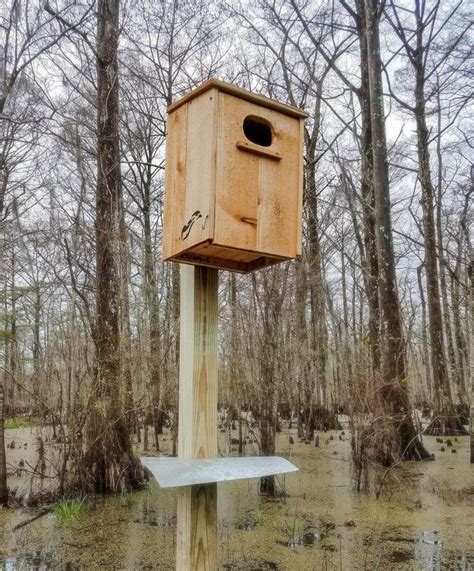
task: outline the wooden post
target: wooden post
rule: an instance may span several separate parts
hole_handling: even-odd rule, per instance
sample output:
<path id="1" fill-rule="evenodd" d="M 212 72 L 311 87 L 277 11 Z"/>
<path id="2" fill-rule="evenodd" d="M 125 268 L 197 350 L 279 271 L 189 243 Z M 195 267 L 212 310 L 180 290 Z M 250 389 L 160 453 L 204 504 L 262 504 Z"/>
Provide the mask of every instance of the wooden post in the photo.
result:
<path id="1" fill-rule="evenodd" d="M 180 348 L 178 457 L 185 459 L 217 457 L 217 328 L 218 306 L 218 270 L 204 267 L 181 265 Z M 194 571 L 198 570 L 215 571 L 217 567 L 217 484 L 210 484 L 190 486 L 178 489 L 177 504 L 177 539 L 176 570 L 181 571 Z"/>

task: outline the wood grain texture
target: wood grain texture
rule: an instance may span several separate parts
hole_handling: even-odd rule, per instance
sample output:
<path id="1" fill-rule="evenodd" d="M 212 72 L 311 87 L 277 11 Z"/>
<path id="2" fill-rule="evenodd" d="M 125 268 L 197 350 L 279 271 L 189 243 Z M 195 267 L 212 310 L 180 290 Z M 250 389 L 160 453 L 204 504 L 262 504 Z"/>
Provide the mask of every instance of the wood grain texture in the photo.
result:
<path id="1" fill-rule="evenodd" d="M 298 171 L 299 175 L 298 186 L 298 203 L 297 222 L 296 255 L 301 257 L 302 251 L 302 232 L 303 200 L 304 178 L 304 165 L 303 161 L 304 155 L 304 119 L 300 119 L 299 122 L 300 133 L 299 142 L 299 158 Z"/>
<path id="2" fill-rule="evenodd" d="M 180 362 L 179 383 L 179 426 L 178 455 L 182 458 L 200 458 L 215 457 L 217 453 L 217 314 L 218 310 L 217 293 L 218 272 L 212 269 L 181 266 Z"/>
<path id="3" fill-rule="evenodd" d="M 188 251 L 171 258 L 174 261 L 187 264 L 197 265 L 233 271 L 240 273 L 248 273 L 286 260 L 282 258 L 262 256 L 261 254 L 228 248 L 222 248 L 208 243 L 197 246 L 190 251 Z"/>
<path id="4" fill-rule="evenodd" d="M 265 108 L 225 93 L 219 93 L 219 134 L 217 144 L 216 201 L 214 238 L 213 243 L 220 246 L 235 247 L 263 254 L 289 258 L 296 257 L 300 223 L 300 168 L 301 164 L 300 149 L 300 120 Z M 249 152 L 243 152 L 236 146 L 242 137 L 242 124 L 248 115 L 260 117 L 272 125 L 272 143 L 270 147 L 261 147 L 262 152 L 257 155 Z M 244 219 L 255 219 L 257 224 L 247 224 Z M 272 158 L 264 155 L 269 152 L 273 153 Z"/>
<path id="5" fill-rule="evenodd" d="M 164 206 L 163 258 L 167 259 L 182 247 L 179 241 L 186 200 L 186 172 L 187 106 L 184 106 L 168 117 L 167 132 Z"/>
<path id="6" fill-rule="evenodd" d="M 174 228 L 179 235 L 177 247 L 189 249 L 196 244 L 213 237 L 214 217 L 215 171 L 215 164 L 217 133 L 217 90 L 210 90 L 201 97 L 191 100 L 187 106 L 186 172 L 186 190 L 184 216 L 181 228 Z M 193 216 L 198 216 L 186 236 L 183 232 L 184 226 L 190 222 Z"/>
<path id="7" fill-rule="evenodd" d="M 217 483 L 179 488 L 177 492 L 177 512 L 178 516 L 177 535 L 177 546 L 176 569 L 180 571 L 217 571 Z"/>
<path id="8" fill-rule="evenodd" d="M 246 141 L 238 140 L 236 144 L 237 148 L 243 151 L 252 153 L 275 160 L 281 160 L 282 156 L 278 153 L 264 147 Z"/>
<path id="9" fill-rule="evenodd" d="M 210 90 L 204 96 L 194 99 L 169 116 L 166 156 L 164 217 L 163 258 L 168 259 L 173 255 L 191 248 L 204 240 L 212 239 L 214 223 L 215 165 L 217 130 L 217 92 Z"/>
<path id="10" fill-rule="evenodd" d="M 189 101 L 205 93 L 208 89 L 216 88 L 220 91 L 250 102 L 279 112 L 297 118 L 306 118 L 310 115 L 301 109 L 282 103 L 258 94 L 253 93 L 234 85 L 215 79 L 210 79 L 202 84 L 192 91 L 168 107 L 167 112 L 171 113 Z"/>
<path id="11" fill-rule="evenodd" d="M 218 305 L 218 271 L 214 269 L 182 265 L 181 270 L 180 347 L 178 458 L 207 458 L 217 456 L 217 327 Z M 207 484 L 198 486 L 186 487 L 178 491 L 177 517 L 177 549 L 176 568 L 183 571 L 206 570 L 217 570 L 217 484 Z"/>
<path id="12" fill-rule="evenodd" d="M 302 198 L 303 188 L 303 113 L 296 114 L 288 113 L 276 101 L 274 106 L 261 101 L 260 97 L 237 88 L 223 87 L 220 82 L 212 82 L 196 89 L 178 105 L 170 107 L 165 184 L 163 259 L 242 272 L 248 272 L 295 257 L 301 253 Z M 271 126 L 271 138 L 269 146 L 261 145 L 244 130 L 244 122 L 249 116 Z"/>

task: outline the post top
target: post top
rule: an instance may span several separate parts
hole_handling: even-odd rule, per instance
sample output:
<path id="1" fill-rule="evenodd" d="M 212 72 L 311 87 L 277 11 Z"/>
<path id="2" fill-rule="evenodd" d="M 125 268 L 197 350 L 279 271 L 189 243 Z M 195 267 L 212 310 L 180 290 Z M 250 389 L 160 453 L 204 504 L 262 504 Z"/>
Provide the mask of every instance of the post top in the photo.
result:
<path id="1" fill-rule="evenodd" d="M 308 113 L 296 107 L 286 104 L 280 102 L 261 95 L 253 93 L 237 86 L 213 78 L 206 81 L 169 106 L 166 112 L 171 113 L 181 106 L 194 98 L 211 89 L 215 88 L 222 92 L 227 93 L 236 97 L 296 118 L 304 119 L 308 117 Z"/>

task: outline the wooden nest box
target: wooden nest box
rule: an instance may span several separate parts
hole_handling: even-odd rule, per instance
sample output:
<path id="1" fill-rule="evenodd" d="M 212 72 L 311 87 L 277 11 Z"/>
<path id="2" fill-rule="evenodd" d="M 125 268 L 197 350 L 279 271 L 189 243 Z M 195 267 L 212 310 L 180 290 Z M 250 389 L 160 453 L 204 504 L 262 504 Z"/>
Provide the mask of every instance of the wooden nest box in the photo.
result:
<path id="1" fill-rule="evenodd" d="M 216 80 L 209 80 L 169 107 L 165 186 L 163 259 L 247 273 L 295 257 L 301 253 L 301 235 L 303 168 L 303 122 L 307 114 L 298 109 Z"/>

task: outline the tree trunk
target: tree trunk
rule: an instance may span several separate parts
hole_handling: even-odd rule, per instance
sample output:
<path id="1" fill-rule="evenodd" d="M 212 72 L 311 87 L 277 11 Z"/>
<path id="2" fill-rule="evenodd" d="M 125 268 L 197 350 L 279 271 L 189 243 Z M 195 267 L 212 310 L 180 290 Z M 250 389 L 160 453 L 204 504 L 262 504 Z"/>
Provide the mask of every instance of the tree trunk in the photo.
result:
<path id="1" fill-rule="evenodd" d="M 470 257 L 471 257 L 470 264 L 470 325 L 471 329 L 470 334 L 470 371 L 471 391 L 470 400 L 471 398 L 470 407 L 470 463 L 474 465 L 474 248 L 471 248 Z M 472 183 L 474 186 L 474 179 Z"/>
<path id="2" fill-rule="evenodd" d="M 159 435 L 163 430 L 163 401 L 162 380 L 163 382 L 161 355 L 160 321 L 156 279 L 156 267 L 152 242 L 151 213 L 151 181 L 152 175 L 150 166 L 148 166 L 143 191 L 144 257 L 144 272 L 145 300 L 149 322 L 149 379 L 152 415 L 155 437 L 155 447 L 159 451 Z"/>
<path id="3" fill-rule="evenodd" d="M 439 270 L 439 279 L 442 311 L 447 351 L 450 367 L 451 376 L 455 383 L 458 384 L 458 376 L 451 324 L 446 277 L 445 259 L 443 245 L 442 221 L 443 189 L 443 156 L 441 146 L 441 119 L 442 107 L 440 94 L 439 79 L 437 81 L 437 111 L 438 133 L 436 148 L 438 166 L 437 177 L 437 199 L 435 200 L 436 216 L 436 236 Z"/>
<path id="4" fill-rule="evenodd" d="M 351 343 L 351 339 L 349 331 L 349 318 L 347 292 L 346 265 L 345 238 L 344 235 L 344 228 L 342 228 L 341 245 L 340 258 L 341 262 L 341 275 L 342 305 L 342 357 L 344 366 L 346 382 L 351 386 L 353 385 L 354 374 L 353 371 L 353 360 Z M 353 309 L 356 304 L 353 304 Z"/>
<path id="5" fill-rule="evenodd" d="M 97 492 L 107 492 L 136 487 L 139 482 L 140 469 L 133 451 L 120 397 L 121 370 L 119 313 L 120 307 L 120 246 L 121 184 L 118 124 L 119 112 L 119 95 L 117 53 L 119 18 L 119 0 L 99 0 L 97 30 L 97 76 L 98 90 L 97 113 L 98 157 L 96 199 L 96 321 L 95 332 L 96 362 L 96 376 L 89 405 L 90 415 L 88 419 L 86 450 L 81 472 L 83 484 Z"/>
<path id="6" fill-rule="evenodd" d="M 430 402 L 433 397 L 432 377 L 429 350 L 428 345 L 426 311 L 426 305 L 423 285 L 422 280 L 422 266 L 417 267 L 417 279 L 420 298 L 421 314 L 421 323 L 422 353 L 426 387 Z"/>
<path id="7" fill-rule="evenodd" d="M 237 413 L 239 442 L 238 447 L 239 456 L 244 453 L 242 410 L 243 400 L 243 389 L 242 380 L 243 376 L 240 363 L 238 327 L 237 302 L 237 289 L 235 273 L 230 273 L 229 280 L 230 325 L 230 345 L 229 368 L 232 404 Z"/>
<path id="8" fill-rule="evenodd" d="M 257 415 L 260 431 L 260 446 L 261 456 L 275 455 L 275 446 L 277 414 L 279 366 L 279 348 L 281 322 L 282 296 L 285 286 L 281 284 L 281 268 L 276 268 L 262 275 L 261 289 L 263 295 L 261 312 L 258 318 L 261 322 L 262 330 L 259 364 L 259 381 L 265 390 L 259 403 L 259 409 Z M 260 489 L 261 493 L 271 496 L 276 495 L 275 476 L 261 477 Z M 252 276 L 254 296 L 258 296 L 257 292 L 259 287 L 254 276 Z"/>
<path id="9" fill-rule="evenodd" d="M 261 412 L 260 421 L 261 451 L 261 455 L 266 456 L 271 456 L 275 455 L 276 418 L 274 403 L 273 398 L 269 398 L 264 404 L 263 409 Z M 273 497 L 275 496 L 276 492 L 275 479 L 273 475 L 261 477 L 260 484 L 260 493 Z"/>
<path id="10" fill-rule="evenodd" d="M 369 312 L 368 335 L 368 341 L 371 358 L 372 378 L 378 377 L 380 370 L 381 352 L 380 341 L 381 330 L 380 317 L 380 305 L 378 289 L 379 275 L 379 265 L 377 252 L 376 235 L 375 197 L 373 185 L 372 121 L 369 91 L 369 81 L 367 31 L 364 0 L 356 0 L 356 7 L 357 12 L 356 25 L 359 37 L 359 42 L 361 66 L 361 83 L 357 94 L 361 112 L 361 192 L 363 200 L 364 238 L 364 267 L 366 290 Z"/>
<path id="11" fill-rule="evenodd" d="M 468 357 L 467 344 L 463 329 L 461 315 L 461 294 L 460 289 L 462 261 L 463 257 L 462 246 L 462 232 L 458 238 L 458 251 L 456 259 L 456 268 L 451 280 L 451 294 L 454 332 L 454 336 L 456 347 L 456 375 L 454 380 L 457 390 L 458 403 L 463 407 L 469 402 L 468 391 L 466 384 L 466 374 Z"/>
<path id="12" fill-rule="evenodd" d="M 381 11 L 380 3 L 376 0 L 365 0 L 365 18 L 367 33 L 368 71 L 369 79 L 369 97 L 370 101 L 373 168 L 373 186 L 375 201 L 376 237 L 379 273 L 379 297 L 383 326 L 381 360 L 381 379 L 380 394 L 384 413 L 392 416 L 393 428 L 398 435 L 392 444 L 386 443 L 381 452 L 383 456 L 379 460 L 386 465 L 397 461 L 400 456 L 407 459 L 426 459 L 430 457 L 417 435 L 412 417 L 411 405 L 408 393 L 406 369 L 406 347 L 403 333 L 396 277 L 393 244 L 385 123 L 379 31 L 379 22 Z"/>
<path id="13" fill-rule="evenodd" d="M 4 427 L 4 386 L 2 381 L 0 381 L 0 506 L 6 507 L 8 504 L 8 494 L 7 479 L 6 460 L 5 438 Z"/>
<path id="14" fill-rule="evenodd" d="M 38 409 L 40 390 L 40 367 L 41 345 L 40 338 L 41 316 L 41 294 L 40 285 L 36 284 L 34 293 L 33 314 L 33 394 L 34 396 L 33 411 L 36 415 Z"/>
<path id="15" fill-rule="evenodd" d="M 119 299 L 120 315 L 120 353 L 121 371 L 122 377 L 121 382 L 124 393 L 125 419 L 129 433 L 135 433 L 137 422 L 134 401 L 132 372 L 131 365 L 131 334 L 130 313 L 129 290 L 130 268 L 130 256 L 128 240 L 128 232 L 126 226 L 122 194 L 119 197 L 119 230 L 120 236 L 119 257 L 121 266 L 120 271 L 120 295 Z"/>
<path id="16" fill-rule="evenodd" d="M 412 59 L 415 73 L 415 115 L 417 132 L 418 176 L 422 191 L 422 204 L 428 310 L 431 353 L 431 363 L 435 401 L 434 418 L 425 431 L 428 435 L 444 435 L 461 434 L 465 431 L 455 413 L 449 380 L 444 341 L 442 316 L 440 298 L 434 203 L 434 188 L 432 182 L 429 151 L 429 134 L 426 122 L 426 114 L 424 84 L 424 64 L 425 50 L 423 44 L 423 23 L 420 16 L 417 12 L 417 30 L 416 51 Z M 444 317 L 449 321 L 449 313 Z"/>
<path id="17" fill-rule="evenodd" d="M 307 311 L 306 303 L 308 291 L 307 282 L 307 277 L 304 258 L 297 260 L 295 265 L 296 275 L 295 309 L 298 361 L 298 368 L 296 372 L 297 382 L 298 400 L 301 401 L 301 397 L 305 404 L 303 414 L 305 426 L 305 439 L 311 441 L 313 437 L 314 429 L 314 420 L 313 415 L 315 395 L 318 385 L 316 375 L 311 375 L 310 362 L 310 357 L 311 353 L 308 344 L 308 336 L 306 315 Z"/>
<path id="18" fill-rule="evenodd" d="M 5 365 L 8 369 L 9 373 L 6 378 L 5 388 L 7 388 L 4 398 L 6 397 L 6 416 L 15 416 L 15 411 L 17 399 L 17 392 L 14 381 L 17 375 L 18 355 L 17 323 L 16 296 L 16 260 L 15 245 L 12 241 L 11 248 L 11 271 L 10 305 L 10 313 L 7 306 L 7 322 L 9 326 L 9 333 L 5 355 Z"/>
<path id="19" fill-rule="evenodd" d="M 316 188 L 316 167 L 317 163 L 316 150 L 316 145 L 319 139 L 321 120 L 322 80 L 316 84 L 316 106 L 314 116 L 314 125 L 311 134 L 307 134 L 306 146 L 307 166 L 305 170 L 305 200 L 308 213 L 308 238 L 307 257 L 311 315 L 311 343 L 310 348 L 315 362 L 312 368 L 312 373 L 315 378 L 315 385 L 308 395 L 309 400 L 308 404 L 313 410 L 316 404 L 323 408 L 327 407 L 327 393 L 326 370 L 328 347 L 325 313 L 326 309 L 323 269 L 322 265 L 319 230 L 317 189 Z M 313 413 L 311 411 L 309 422 L 314 425 Z M 312 433 L 307 435 L 312 439 Z"/>

